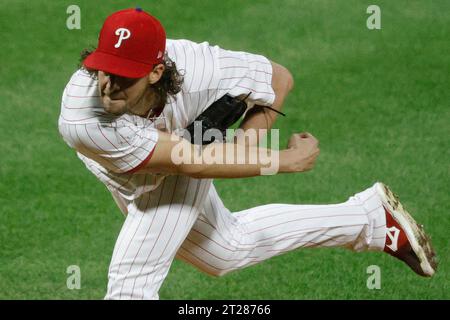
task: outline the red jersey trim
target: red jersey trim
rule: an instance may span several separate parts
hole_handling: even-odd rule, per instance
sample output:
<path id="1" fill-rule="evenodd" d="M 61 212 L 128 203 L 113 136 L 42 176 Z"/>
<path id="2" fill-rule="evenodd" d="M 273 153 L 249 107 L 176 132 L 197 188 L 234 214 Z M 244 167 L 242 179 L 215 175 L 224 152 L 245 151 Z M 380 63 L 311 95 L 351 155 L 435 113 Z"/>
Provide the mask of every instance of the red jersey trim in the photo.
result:
<path id="1" fill-rule="evenodd" d="M 151 152 L 149 154 L 139 165 L 132 169 L 125 172 L 123 173 L 128 174 L 132 174 L 138 171 L 147 165 L 147 164 L 151 158 L 155 149 L 154 147 Z"/>

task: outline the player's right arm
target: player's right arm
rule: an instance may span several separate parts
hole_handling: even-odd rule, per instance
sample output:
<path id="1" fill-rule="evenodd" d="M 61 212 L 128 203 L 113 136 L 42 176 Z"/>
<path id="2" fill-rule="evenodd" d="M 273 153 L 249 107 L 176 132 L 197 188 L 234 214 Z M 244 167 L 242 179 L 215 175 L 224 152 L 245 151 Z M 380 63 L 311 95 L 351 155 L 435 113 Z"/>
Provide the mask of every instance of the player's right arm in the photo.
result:
<path id="1" fill-rule="evenodd" d="M 270 150 L 254 146 L 226 143 L 213 143 L 202 147 L 194 145 L 178 136 L 163 132 L 159 132 L 159 138 L 151 157 L 144 167 L 136 173 L 155 173 L 184 175 L 196 178 L 241 178 L 261 175 L 264 170 L 272 165 L 267 161 L 278 161 L 278 169 L 276 173 L 285 173 L 302 172 L 312 169 L 319 153 L 318 140 L 309 133 L 294 134 L 289 141 L 287 149 L 279 151 Z"/>

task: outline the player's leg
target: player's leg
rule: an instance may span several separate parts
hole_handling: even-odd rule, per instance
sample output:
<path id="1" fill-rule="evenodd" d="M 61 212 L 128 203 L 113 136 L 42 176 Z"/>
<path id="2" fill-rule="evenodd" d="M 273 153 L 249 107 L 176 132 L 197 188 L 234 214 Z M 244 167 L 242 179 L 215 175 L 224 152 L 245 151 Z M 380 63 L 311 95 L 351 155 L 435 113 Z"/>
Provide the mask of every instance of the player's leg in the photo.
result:
<path id="1" fill-rule="evenodd" d="M 115 190 L 111 188 L 112 189 L 109 189 L 114 200 L 117 205 L 121 211 L 124 216 L 126 217 L 128 213 L 128 206 L 130 203 L 131 202 L 127 200 L 121 196 L 117 190 Z"/>
<path id="2" fill-rule="evenodd" d="M 202 212 L 176 256 L 198 267 L 203 271 L 213 275 L 222 275 L 233 270 L 251 265 L 288 251 L 301 247 L 345 247 L 355 251 L 370 250 L 383 250 L 385 242 L 386 230 L 385 226 L 386 220 L 381 200 L 373 187 L 355 195 L 343 203 L 327 205 L 301 205 L 273 204 L 260 206 L 232 214 L 226 209 L 213 186 L 211 186 Z"/>
<path id="3" fill-rule="evenodd" d="M 209 188 L 210 180 L 200 180 L 179 176 L 170 176 L 165 179 L 155 191 L 144 194 L 137 199 L 128 203 L 127 209 L 128 213 L 116 243 L 109 270 L 108 290 L 105 299 L 158 299 L 158 291 L 167 274 L 172 261 L 179 247 L 185 239 L 197 217 Z"/>

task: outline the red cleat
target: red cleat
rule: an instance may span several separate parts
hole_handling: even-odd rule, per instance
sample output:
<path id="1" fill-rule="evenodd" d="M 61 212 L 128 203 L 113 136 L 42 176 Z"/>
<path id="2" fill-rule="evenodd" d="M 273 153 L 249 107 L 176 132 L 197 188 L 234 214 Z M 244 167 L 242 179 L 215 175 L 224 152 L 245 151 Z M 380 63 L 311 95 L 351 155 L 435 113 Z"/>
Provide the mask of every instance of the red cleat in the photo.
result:
<path id="1" fill-rule="evenodd" d="M 376 185 L 376 189 L 381 198 L 386 214 L 386 241 L 384 251 L 397 258 L 403 261 L 414 271 L 418 274 L 425 277 L 431 277 L 436 272 L 438 264 L 435 253 L 432 247 L 430 239 L 425 233 L 422 226 L 418 224 L 404 208 L 397 197 L 387 186 L 379 182 Z"/>

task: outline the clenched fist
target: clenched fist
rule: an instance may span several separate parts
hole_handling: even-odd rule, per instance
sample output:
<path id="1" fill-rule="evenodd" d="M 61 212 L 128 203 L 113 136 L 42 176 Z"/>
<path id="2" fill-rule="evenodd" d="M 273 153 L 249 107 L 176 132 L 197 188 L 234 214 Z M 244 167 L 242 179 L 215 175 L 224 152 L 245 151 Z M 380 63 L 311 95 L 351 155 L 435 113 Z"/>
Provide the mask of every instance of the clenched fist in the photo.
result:
<path id="1" fill-rule="evenodd" d="M 320 152 L 318 145 L 319 145 L 319 141 L 310 133 L 305 132 L 303 133 L 299 133 L 293 134 L 289 140 L 288 144 L 288 148 L 282 151 L 281 156 L 281 163 L 280 169 L 284 172 L 301 172 L 311 170 L 314 166 L 316 159 Z"/>

